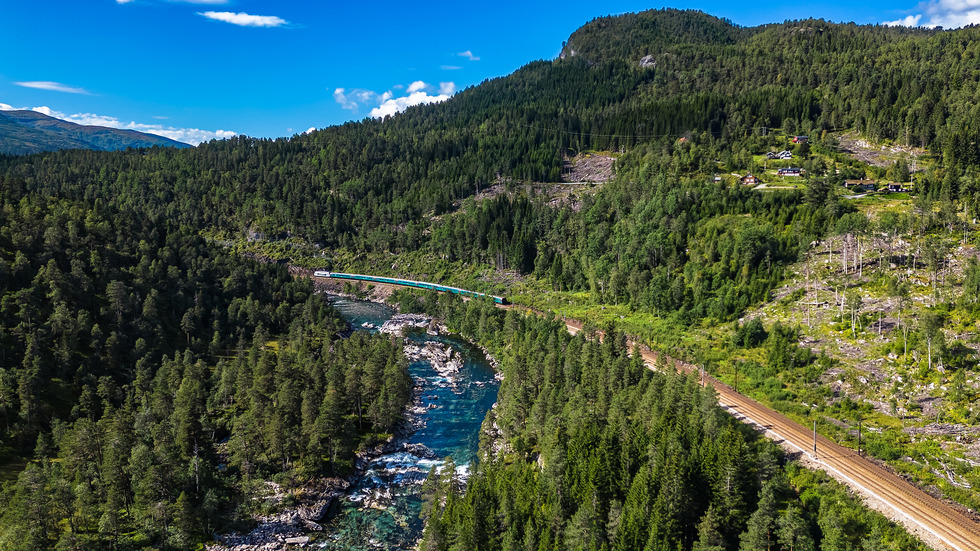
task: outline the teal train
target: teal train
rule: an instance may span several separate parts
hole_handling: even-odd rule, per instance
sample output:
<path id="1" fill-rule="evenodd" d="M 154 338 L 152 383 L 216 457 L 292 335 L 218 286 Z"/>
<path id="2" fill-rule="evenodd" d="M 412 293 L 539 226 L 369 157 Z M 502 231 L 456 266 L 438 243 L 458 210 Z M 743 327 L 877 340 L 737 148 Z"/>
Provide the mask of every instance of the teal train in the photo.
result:
<path id="1" fill-rule="evenodd" d="M 324 278 L 330 278 L 371 282 L 396 285 L 451 293 L 464 296 L 475 297 L 488 297 L 498 304 L 508 304 L 507 298 L 500 296 L 496 296 L 439 284 L 402 279 L 365 275 L 334 272 L 318 270 L 313 273 L 313 277 Z"/>

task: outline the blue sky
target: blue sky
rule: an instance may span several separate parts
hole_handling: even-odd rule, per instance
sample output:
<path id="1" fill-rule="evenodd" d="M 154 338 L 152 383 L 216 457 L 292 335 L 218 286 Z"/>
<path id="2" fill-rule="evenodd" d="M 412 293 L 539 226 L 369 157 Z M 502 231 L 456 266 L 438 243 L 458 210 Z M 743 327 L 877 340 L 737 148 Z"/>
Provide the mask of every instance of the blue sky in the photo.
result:
<path id="1" fill-rule="evenodd" d="M 596 16 L 666 7 L 699 9 L 746 26 L 814 16 L 836 21 L 957 26 L 980 21 L 980 0 L 875 1 L 771 2 L 732 2 L 710 1 L 658 4 L 629 1 L 514 1 L 444 3 L 232 0 L 5 0 L 0 17 L 0 109 L 29 108 L 85 124 L 98 124 L 149 131 L 191 143 L 238 133 L 266 137 L 286 136 L 351 120 L 397 112 L 412 104 L 444 100 L 459 90 L 508 73 L 533 60 L 554 58 L 569 33 Z"/>

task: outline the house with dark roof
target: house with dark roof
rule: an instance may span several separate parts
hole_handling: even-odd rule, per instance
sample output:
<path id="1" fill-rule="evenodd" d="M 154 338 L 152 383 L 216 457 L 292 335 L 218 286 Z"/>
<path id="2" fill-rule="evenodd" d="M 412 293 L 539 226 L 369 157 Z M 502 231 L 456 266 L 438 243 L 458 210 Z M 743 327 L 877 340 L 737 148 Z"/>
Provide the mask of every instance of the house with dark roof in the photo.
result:
<path id="1" fill-rule="evenodd" d="M 876 182 L 873 180 L 860 179 L 856 180 L 845 180 L 843 184 L 846 189 L 854 189 L 868 191 L 876 191 Z"/>

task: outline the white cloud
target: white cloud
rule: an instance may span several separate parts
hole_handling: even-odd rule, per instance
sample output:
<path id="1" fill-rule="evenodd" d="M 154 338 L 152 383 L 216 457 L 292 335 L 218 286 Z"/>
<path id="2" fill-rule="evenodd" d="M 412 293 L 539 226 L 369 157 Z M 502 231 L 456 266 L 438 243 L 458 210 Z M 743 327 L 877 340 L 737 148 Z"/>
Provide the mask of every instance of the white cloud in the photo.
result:
<path id="1" fill-rule="evenodd" d="M 459 52 L 457 55 L 461 57 L 465 57 L 469 59 L 471 61 L 479 61 L 480 57 L 474 55 L 471 50 L 467 50 L 463 52 Z"/>
<path id="2" fill-rule="evenodd" d="M 29 88 L 68 93 L 77 94 L 91 95 L 91 93 L 84 89 L 79 87 L 75 87 L 56 82 L 48 81 L 28 81 L 26 82 L 15 82 L 16 85 Z"/>
<path id="3" fill-rule="evenodd" d="M 119 4 L 126 4 L 131 2 L 134 0 L 117 0 L 115 1 Z"/>
<path id="4" fill-rule="evenodd" d="M 459 70 L 463 68 L 460 66 L 442 65 L 441 68 L 443 70 Z"/>
<path id="5" fill-rule="evenodd" d="M 203 142 L 209 141 L 213 139 L 226 139 L 236 136 L 238 132 L 227 130 L 218 130 L 212 131 L 193 128 L 184 128 L 164 127 L 161 125 L 147 125 L 132 122 L 122 128 L 130 129 L 151 134 L 159 135 L 177 141 L 196 146 Z"/>
<path id="6" fill-rule="evenodd" d="M 436 96 L 429 93 L 433 86 L 421 80 L 413 82 L 407 86 L 395 85 L 391 89 L 400 90 L 404 89 L 406 95 L 396 97 L 393 91 L 389 90 L 381 94 L 368 90 L 360 89 L 354 89 L 348 92 L 343 88 L 335 89 L 333 95 L 336 102 L 346 109 L 356 112 L 360 106 L 373 104 L 377 106 L 370 110 L 369 116 L 377 118 L 394 115 L 412 106 L 417 105 L 442 102 L 450 98 L 457 91 L 454 82 L 439 82 L 439 92 Z"/>
<path id="7" fill-rule="evenodd" d="M 79 113 L 70 115 L 54 110 L 46 106 L 16 108 L 6 104 L 0 103 L 0 110 L 30 110 L 49 116 L 77 124 L 101 126 L 120 129 L 133 130 L 165 137 L 188 144 L 195 145 L 214 139 L 223 139 L 233 137 L 239 133 L 226 130 L 205 130 L 194 128 L 179 128 L 157 124 L 146 124 L 133 121 L 124 122 L 115 117 L 88 113 Z"/>
<path id="8" fill-rule="evenodd" d="M 336 88 L 333 94 L 334 100 L 345 109 L 357 112 L 359 105 L 367 104 L 380 103 L 390 98 L 392 94 L 390 91 L 380 95 L 373 91 L 361 89 L 352 89 L 349 93 L 343 88 Z"/>
<path id="9" fill-rule="evenodd" d="M 980 23 L 980 0 L 932 0 L 919 4 L 918 9 L 925 13 L 914 14 L 898 20 L 884 23 L 885 25 L 898 26 L 920 26 L 932 28 L 938 27 L 951 28 L 957 28 Z"/>
<path id="10" fill-rule="evenodd" d="M 345 109 L 353 110 L 357 108 L 357 103 L 351 99 L 348 99 L 344 88 L 336 88 L 333 94 L 335 101 L 339 104 Z"/>
<path id="11" fill-rule="evenodd" d="M 311 134 L 312 132 L 316 131 L 316 127 L 311 126 L 311 127 L 304 132 L 302 133 L 305 135 Z"/>
<path id="12" fill-rule="evenodd" d="M 209 11 L 205 12 L 197 12 L 201 15 L 207 18 L 219 21 L 230 23 L 235 25 L 251 27 L 280 27 L 289 24 L 286 20 L 276 16 L 267 16 L 253 15 L 242 12 L 237 13 L 231 12 L 222 12 Z"/>
<path id="13" fill-rule="evenodd" d="M 62 119 L 66 119 L 67 115 L 63 113 L 55 111 L 46 106 L 42 106 L 30 108 L 24 110 L 29 110 L 41 113 L 45 115 L 53 117 Z"/>
<path id="14" fill-rule="evenodd" d="M 884 25 L 889 26 L 901 26 L 914 27 L 918 26 L 922 17 L 921 13 L 916 15 L 909 15 L 902 19 L 893 21 L 884 22 Z"/>
<path id="15" fill-rule="evenodd" d="M 371 110 L 369 116 L 376 118 L 382 118 L 388 116 L 392 116 L 410 107 L 417 105 L 437 103 L 449 99 L 451 96 L 447 94 L 441 94 L 433 96 L 424 91 L 415 91 L 406 96 L 386 100 L 378 107 Z"/>

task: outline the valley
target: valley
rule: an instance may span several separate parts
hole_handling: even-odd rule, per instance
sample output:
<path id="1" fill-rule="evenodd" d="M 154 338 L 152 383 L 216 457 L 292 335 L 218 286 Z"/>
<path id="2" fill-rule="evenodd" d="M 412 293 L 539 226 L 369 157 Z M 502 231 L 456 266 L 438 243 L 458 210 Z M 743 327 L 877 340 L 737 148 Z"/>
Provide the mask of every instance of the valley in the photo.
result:
<path id="1" fill-rule="evenodd" d="M 980 305 L 980 205 L 977 47 L 980 28 L 914 28 L 807 20 L 744 27 L 702 12 L 665 9 L 595 18 L 568 36 L 557 56 L 467 88 L 401 111 L 273 139 L 239 135 L 186 149 L 139 144 L 117 152 L 70 140 L 47 151 L 0 156 L 0 549 L 186 549 L 209 545 L 261 545 L 229 537 L 290 516 L 291 508 L 339 480 L 359 480 L 341 505 L 268 544 L 279 550 L 310 542 L 332 549 L 675 551 L 899 551 L 980 548 L 980 474 Z M 441 335 L 402 337 L 375 332 L 391 307 Z M 491 357 L 462 382 L 446 382 L 461 360 L 428 340 Z M 390 450 L 421 415 L 431 419 L 415 440 L 451 460 Z M 323 291 L 389 304 L 327 301 Z M 345 102 L 374 95 L 336 87 Z"/>

